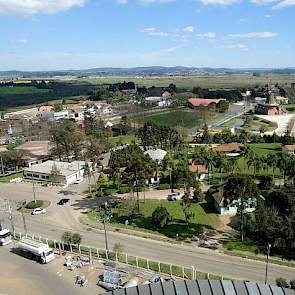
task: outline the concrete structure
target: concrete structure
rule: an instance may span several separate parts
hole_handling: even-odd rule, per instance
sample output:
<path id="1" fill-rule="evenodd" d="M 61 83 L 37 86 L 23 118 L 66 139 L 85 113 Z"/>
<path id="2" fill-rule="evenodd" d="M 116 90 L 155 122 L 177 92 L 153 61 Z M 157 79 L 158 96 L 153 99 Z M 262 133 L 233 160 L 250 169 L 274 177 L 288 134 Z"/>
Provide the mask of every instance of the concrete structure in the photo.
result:
<path id="1" fill-rule="evenodd" d="M 159 164 L 161 164 L 167 154 L 168 153 L 164 150 L 160 149 L 150 149 L 146 151 L 145 150 L 144 154 L 149 155 L 151 159 L 158 163 Z"/>
<path id="2" fill-rule="evenodd" d="M 151 283 L 139 286 L 123 289 L 116 290 L 106 293 L 110 295 L 181 295 L 295 295 L 294 290 L 279 287 L 272 285 L 262 283 L 224 280 L 204 280 L 188 281 L 190 280 L 182 281 L 183 280 L 178 281 L 162 282 L 161 281 L 157 283 Z"/>
<path id="3" fill-rule="evenodd" d="M 194 109 L 199 109 L 197 108 L 206 109 L 215 109 L 217 104 L 224 99 L 213 99 L 195 98 L 192 98 L 188 99 L 188 106 Z"/>
<path id="4" fill-rule="evenodd" d="M 66 162 L 52 161 L 47 161 L 40 164 L 34 165 L 26 169 L 24 173 L 26 179 L 41 182 L 48 182 L 48 183 L 52 182 L 52 176 L 54 172 L 55 178 L 54 182 L 58 184 L 66 186 L 73 183 L 79 179 L 83 178 L 84 174 L 84 167 L 86 163 L 85 161 L 75 161 L 70 163 Z M 89 169 L 91 170 L 92 165 L 89 163 Z"/>
<path id="5" fill-rule="evenodd" d="M 31 167 L 32 165 L 39 164 L 49 159 L 50 157 L 50 151 L 52 147 L 52 143 L 49 141 L 29 141 L 16 147 L 16 149 L 20 150 L 24 150 L 30 153 L 30 156 L 26 157 L 26 165 L 27 167 Z"/>

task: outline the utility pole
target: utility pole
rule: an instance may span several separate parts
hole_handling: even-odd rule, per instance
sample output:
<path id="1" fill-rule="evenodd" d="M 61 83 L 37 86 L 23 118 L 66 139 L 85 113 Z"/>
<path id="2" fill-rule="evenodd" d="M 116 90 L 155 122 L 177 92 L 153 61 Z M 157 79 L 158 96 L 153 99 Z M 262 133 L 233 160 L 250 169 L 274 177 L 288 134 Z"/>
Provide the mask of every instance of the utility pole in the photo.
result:
<path id="1" fill-rule="evenodd" d="M 1 170 L 3 177 L 5 173 L 4 170 L 3 159 L 1 155 Z"/>
<path id="2" fill-rule="evenodd" d="M 107 233 L 106 229 L 107 213 L 107 208 L 108 204 L 106 201 L 104 204 L 104 211 L 105 209 L 104 216 L 103 220 L 104 222 L 103 221 L 104 225 L 105 243 L 105 249 L 108 254 L 109 249 L 108 251 L 108 244 Z"/>
<path id="3" fill-rule="evenodd" d="M 267 284 L 268 276 L 268 269 L 269 257 L 270 253 L 271 245 L 269 242 L 267 245 L 267 256 L 266 265 L 265 280 L 265 284 Z"/>
<path id="4" fill-rule="evenodd" d="M 35 186 L 35 182 L 33 180 L 33 191 L 34 203 L 36 204 L 37 203 L 36 198 Z"/>
<path id="5" fill-rule="evenodd" d="M 14 222 L 13 218 L 12 209 L 11 203 L 9 202 L 12 202 L 8 200 L 9 217 L 11 224 L 11 225 L 12 232 L 15 232 Z"/>

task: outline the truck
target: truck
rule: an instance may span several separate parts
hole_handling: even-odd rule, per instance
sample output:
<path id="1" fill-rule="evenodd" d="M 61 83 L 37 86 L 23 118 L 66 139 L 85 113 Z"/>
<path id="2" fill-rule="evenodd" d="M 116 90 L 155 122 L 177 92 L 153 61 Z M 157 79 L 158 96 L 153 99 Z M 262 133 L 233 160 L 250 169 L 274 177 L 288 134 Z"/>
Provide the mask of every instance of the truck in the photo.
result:
<path id="1" fill-rule="evenodd" d="M 12 236 L 9 230 L 7 229 L 0 229 L 0 246 L 4 246 L 7 245 L 12 242 Z"/>
<path id="2" fill-rule="evenodd" d="M 55 259 L 55 255 L 53 251 L 48 245 L 38 241 L 27 238 L 22 238 L 17 244 L 17 245 L 14 250 L 15 252 L 19 252 L 19 254 L 30 259 L 35 260 L 40 263 L 45 264 Z"/>

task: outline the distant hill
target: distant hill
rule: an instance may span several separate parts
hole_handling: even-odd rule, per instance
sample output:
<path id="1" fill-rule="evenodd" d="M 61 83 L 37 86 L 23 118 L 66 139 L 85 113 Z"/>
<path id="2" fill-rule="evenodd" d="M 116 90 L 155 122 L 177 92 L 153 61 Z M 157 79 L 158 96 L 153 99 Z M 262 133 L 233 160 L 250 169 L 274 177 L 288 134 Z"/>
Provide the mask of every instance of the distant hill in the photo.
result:
<path id="1" fill-rule="evenodd" d="M 250 68 L 237 69 L 233 68 L 216 68 L 202 67 L 198 68 L 194 67 L 184 67 L 180 66 L 172 67 L 152 66 L 150 67 L 120 68 L 113 68 L 109 67 L 101 68 L 96 68 L 81 70 L 73 70 L 51 71 L 0 71 L 0 77 L 5 77 L 9 78 L 18 77 L 36 77 L 71 76 L 90 76 L 94 75 L 109 76 L 126 76 L 130 75 L 147 76 L 183 75 L 206 74 L 243 73 L 270 73 L 291 74 L 295 74 L 295 68 L 280 68 L 276 69 Z"/>

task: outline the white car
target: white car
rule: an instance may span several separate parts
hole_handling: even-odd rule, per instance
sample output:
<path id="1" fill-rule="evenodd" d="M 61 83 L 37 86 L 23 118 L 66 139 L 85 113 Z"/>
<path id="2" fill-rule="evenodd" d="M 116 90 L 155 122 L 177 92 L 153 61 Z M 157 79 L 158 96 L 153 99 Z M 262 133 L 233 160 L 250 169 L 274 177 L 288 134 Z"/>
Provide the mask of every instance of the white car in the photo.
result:
<path id="1" fill-rule="evenodd" d="M 32 213 L 32 215 L 36 215 L 45 214 L 46 212 L 47 211 L 43 208 L 35 208 Z"/>
<path id="2" fill-rule="evenodd" d="M 78 184 L 82 183 L 84 179 L 80 178 L 81 179 L 77 179 L 74 183 L 74 184 Z"/>

